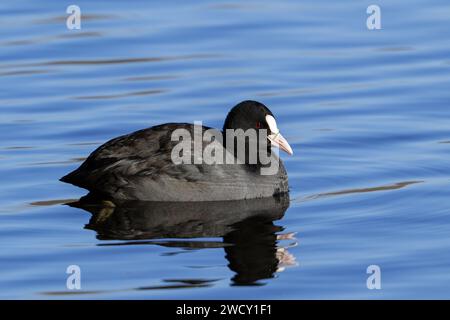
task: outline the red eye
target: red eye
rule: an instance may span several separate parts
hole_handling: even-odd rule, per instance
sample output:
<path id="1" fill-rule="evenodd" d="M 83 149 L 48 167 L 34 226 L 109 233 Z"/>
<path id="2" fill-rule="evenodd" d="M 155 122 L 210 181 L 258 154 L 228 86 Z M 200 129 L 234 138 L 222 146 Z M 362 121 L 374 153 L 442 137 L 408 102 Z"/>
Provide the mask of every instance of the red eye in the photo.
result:
<path id="1" fill-rule="evenodd" d="M 257 129 L 261 128 L 261 123 L 259 122 L 256 123 L 256 127 Z"/>

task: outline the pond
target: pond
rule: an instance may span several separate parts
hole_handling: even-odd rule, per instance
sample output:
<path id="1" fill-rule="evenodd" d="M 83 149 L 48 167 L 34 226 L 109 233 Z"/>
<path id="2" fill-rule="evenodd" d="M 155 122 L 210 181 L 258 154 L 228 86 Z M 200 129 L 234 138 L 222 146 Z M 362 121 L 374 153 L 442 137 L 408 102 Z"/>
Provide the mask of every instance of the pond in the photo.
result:
<path id="1" fill-rule="evenodd" d="M 360 299 L 450 298 L 450 31 L 449 24 L 450 4 L 445 0 L 349 1 L 221 1 L 121 2 L 77 0 L 75 4 L 81 9 L 81 29 L 67 29 L 67 5 L 48 1 L 1 1 L 0 6 L 0 177 L 0 299 L 54 299 Z M 281 155 L 289 176 L 290 194 L 288 198 L 182 205 L 174 203 L 114 205 L 104 202 L 88 205 L 77 202 L 87 191 L 59 181 L 60 177 L 75 169 L 95 148 L 114 137 L 161 123 L 202 121 L 204 125 L 221 128 L 228 110 L 237 103 L 248 98 L 263 102 L 272 110 L 283 133 L 293 149 L 294 156 Z M 368 30 L 366 9 L 374 3 L 381 9 L 381 29 Z M 67 289 L 68 266 L 78 266 L 81 271 L 81 290 Z M 368 289 L 368 266 L 379 266 L 381 289 Z"/>

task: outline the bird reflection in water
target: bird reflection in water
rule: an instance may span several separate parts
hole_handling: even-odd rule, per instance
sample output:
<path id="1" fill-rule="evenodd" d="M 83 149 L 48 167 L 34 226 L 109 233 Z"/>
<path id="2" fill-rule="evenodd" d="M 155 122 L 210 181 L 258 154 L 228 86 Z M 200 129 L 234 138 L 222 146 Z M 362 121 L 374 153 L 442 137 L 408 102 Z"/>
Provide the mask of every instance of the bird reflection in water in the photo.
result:
<path id="1" fill-rule="evenodd" d="M 164 246 L 195 249 L 208 248 L 224 248 L 229 267 L 235 274 L 232 279 L 232 285 L 262 285 L 259 280 L 271 278 L 286 267 L 296 265 L 295 257 L 288 251 L 288 247 L 296 244 L 293 234 L 281 234 L 283 227 L 276 225 L 274 221 L 281 219 L 289 205 L 289 195 L 283 195 L 271 198 L 231 201 L 197 202 L 155 202 L 133 201 L 117 201 L 105 200 L 90 194 L 69 205 L 83 209 L 93 214 L 85 228 L 97 231 L 97 238 L 101 240 L 127 240 L 118 244 L 155 244 Z M 279 246 L 279 240 L 291 240 L 291 244 L 287 247 Z M 223 241 L 201 241 L 200 238 L 223 238 Z"/>

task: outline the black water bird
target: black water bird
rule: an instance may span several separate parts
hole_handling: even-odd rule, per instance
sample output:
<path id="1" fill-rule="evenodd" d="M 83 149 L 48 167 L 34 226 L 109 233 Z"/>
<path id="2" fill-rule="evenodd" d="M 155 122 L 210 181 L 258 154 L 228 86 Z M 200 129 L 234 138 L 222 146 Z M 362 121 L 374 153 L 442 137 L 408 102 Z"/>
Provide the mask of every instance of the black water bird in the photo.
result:
<path id="1" fill-rule="evenodd" d="M 184 123 L 169 123 L 155 126 L 115 138 L 98 147 L 82 164 L 79 168 L 59 179 L 111 199 L 157 201 L 221 201 L 270 197 L 288 192 L 288 176 L 282 161 L 272 150 L 271 146 L 277 147 L 289 154 L 293 153 L 291 147 L 279 131 L 273 113 L 264 105 L 255 101 L 243 101 L 231 109 L 226 118 L 222 131 L 199 125 L 202 135 L 223 133 L 222 142 L 216 138 L 206 141 L 201 138 L 200 154 L 206 152 L 208 145 L 214 142 L 217 149 L 210 154 L 222 153 L 224 161 L 212 163 L 196 162 L 195 143 L 195 125 Z M 194 138 L 189 145 L 194 151 L 186 154 L 194 161 L 190 163 L 176 163 L 173 159 L 173 150 L 181 141 L 173 141 L 173 135 L 176 129 L 183 129 Z M 228 131 L 245 132 L 255 128 L 256 137 L 244 136 L 245 150 L 241 157 L 236 149 L 239 137 L 228 138 Z M 256 158 L 251 156 L 251 145 L 256 142 L 257 148 Z M 268 169 L 275 164 L 276 170 L 268 174 L 263 174 L 263 169 Z M 266 133 L 263 145 L 259 139 L 262 132 Z M 226 159 L 230 154 L 235 163 L 229 163 Z M 261 156 L 265 151 L 268 161 L 264 162 Z"/>

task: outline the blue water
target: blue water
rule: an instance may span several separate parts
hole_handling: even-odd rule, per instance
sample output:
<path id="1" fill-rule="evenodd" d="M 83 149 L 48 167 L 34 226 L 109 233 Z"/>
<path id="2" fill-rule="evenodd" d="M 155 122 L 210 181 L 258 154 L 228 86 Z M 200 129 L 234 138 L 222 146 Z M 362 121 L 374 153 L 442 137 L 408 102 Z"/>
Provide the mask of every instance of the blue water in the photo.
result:
<path id="1" fill-rule="evenodd" d="M 349 1 L 181 1 L 163 2 L 131 1 L 75 1 L 82 11 L 81 30 L 66 29 L 66 4 L 53 1 L 0 1 L 0 298 L 53 299 L 131 299 L 174 298 L 293 299 L 309 298 L 346 299 L 450 298 L 450 4 L 445 0 Z M 81 198 L 86 191 L 58 181 L 61 176 L 76 168 L 91 151 L 110 138 L 160 123 L 202 121 L 206 125 L 220 128 L 229 108 L 244 99 L 255 99 L 268 105 L 278 119 L 278 125 L 294 150 L 294 156 L 283 155 L 291 186 L 290 205 L 282 217 L 262 221 L 244 220 L 230 227 L 226 221 L 207 225 L 215 232 L 195 232 L 185 239 L 186 222 L 169 235 L 164 233 L 171 221 L 161 224 L 154 237 L 125 227 L 125 237 L 113 223 L 98 231 L 92 224 L 90 212 L 64 204 Z M 368 30 L 366 8 L 373 3 L 381 7 L 382 30 Z M 68 290 L 66 267 L 77 264 L 81 270 L 81 290 Z M 366 285 L 368 265 L 381 267 L 381 290 L 369 290 Z M 242 275 L 253 275 L 252 281 L 240 281 Z"/>

